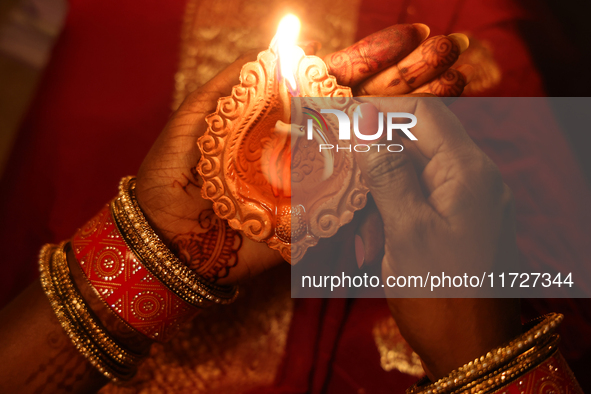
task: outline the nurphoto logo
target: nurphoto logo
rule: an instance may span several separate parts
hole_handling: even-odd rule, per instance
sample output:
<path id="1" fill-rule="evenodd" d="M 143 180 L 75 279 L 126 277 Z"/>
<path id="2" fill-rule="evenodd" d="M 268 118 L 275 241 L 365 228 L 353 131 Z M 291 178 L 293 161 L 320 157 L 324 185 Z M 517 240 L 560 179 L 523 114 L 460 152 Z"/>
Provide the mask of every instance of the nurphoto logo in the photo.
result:
<path id="1" fill-rule="evenodd" d="M 381 111 L 378 115 L 378 130 L 373 134 L 364 134 L 359 131 L 359 111 L 355 110 L 353 114 L 353 131 L 358 140 L 369 141 L 375 141 L 381 138 L 385 127 L 387 140 L 392 142 L 393 130 L 401 130 L 410 140 L 417 141 L 417 137 L 409 130 L 417 124 L 417 119 L 414 114 L 402 112 L 388 112 L 385 117 Z M 321 114 L 330 114 L 335 115 L 338 121 L 339 129 L 338 136 L 340 141 L 344 141 L 351 140 L 351 121 L 348 115 L 343 111 L 332 109 L 321 109 L 319 113 L 308 107 L 304 107 L 307 111 L 303 114 L 308 115 L 307 124 L 307 140 L 314 140 L 314 132 L 326 135 L 327 123 Z M 382 147 L 391 153 L 401 152 L 404 147 L 400 144 L 360 144 L 345 146 L 324 143 L 319 145 L 319 151 L 335 149 L 337 152 L 343 150 L 362 152 L 369 152 L 374 146 L 379 152 Z M 411 121 L 406 123 L 398 123 L 405 119 Z"/>

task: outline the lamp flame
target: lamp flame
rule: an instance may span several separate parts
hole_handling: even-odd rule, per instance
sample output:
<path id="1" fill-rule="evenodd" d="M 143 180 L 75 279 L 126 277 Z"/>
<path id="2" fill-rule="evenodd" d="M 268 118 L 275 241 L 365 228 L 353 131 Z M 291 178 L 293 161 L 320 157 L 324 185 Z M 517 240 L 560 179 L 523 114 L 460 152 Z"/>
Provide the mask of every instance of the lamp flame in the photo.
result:
<path id="1" fill-rule="evenodd" d="M 291 92 L 297 91 L 297 83 L 295 77 L 295 67 L 299 59 L 296 43 L 298 38 L 301 26 L 299 18 L 292 14 L 288 14 L 280 21 L 277 32 L 271 44 L 277 54 L 279 62 L 281 77 L 285 79 Z"/>

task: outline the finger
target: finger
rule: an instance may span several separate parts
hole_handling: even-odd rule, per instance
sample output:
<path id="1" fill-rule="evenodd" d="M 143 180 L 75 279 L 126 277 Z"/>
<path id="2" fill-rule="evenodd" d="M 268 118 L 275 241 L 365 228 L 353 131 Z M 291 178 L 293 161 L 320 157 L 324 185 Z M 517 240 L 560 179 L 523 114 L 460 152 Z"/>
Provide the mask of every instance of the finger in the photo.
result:
<path id="1" fill-rule="evenodd" d="M 422 154 L 416 146 L 415 143 L 399 133 L 405 151 L 413 164 L 416 174 L 420 177 L 429 161 L 429 159 Z M 379 107 L 382 97 L 372 96 L 361 96 L 356 98 L 356 100 L 365 103 L 377 103 L 380 110 L 393 110 L 395 101 L 390 102 L 389 109 L 387 103 Z M 414 93 L 405 95 L 398 96 L 397 99 L 404 97 L 423 97 L 434 98 L 435 96 L 429 93 Z"/>
<path id="2" fill-rule="evenodd" d="M 367 206 L 360 212 L 362 216 L 360 223 L 357 228 L 355 234 L 355 246 L 356 258 L 359 269 L 364 265 L 370 265 L 382 260 L 384 253 L 384 246 L 385 242 L 383 222 L 378 210 L 372 197 L 369 194 Z"/>
<path id="3" fill-rule="evenodd" d="M 355 159 L 359 166 L 364 180 L 369 188 L 374 200 L 387 228 L 393 223 L 397 222 L 406 216 L 413 216 L 408 212 L 413 211 L 425 203 L 421 188 L 410 157 L 404 152 L 392 153 L 383 149 L 379 151 L 375 149 L 367 152 L 355 152 Z M 368 135 L 374 134 L 378 124 L 378 111 L 375 106 L 366 103 L 359 106 L 359 132 Z M 386 141 L 385 134 L 376 143 L 401 144 L 403 140 L 394 132 L 391 141 Z M 367 142 L 354 135 L 357 143 L 363 144 Z"/>
<path id="4" fill-rule="evenodd" d="M 415 169 L 416 173 L 419 177 L 430 160 L 420 152 L 413 141 L 408 140 L 405 136 L 398 134 L 401 138 L 404 150 L 408 155 Z M 380 103 L 382 98 L 383 97 L 369 96 L 356 97 L 356 100 L 363 103 Z M 428 93 L 414 93 L 400 96 L 396 98 L 407 97 L 428 97 L 432 98 L 436 96 Z M 394 109 L 393 105 L 389 105 L 391 111 Z M 390 103 L 394 105 L 394 102 Z"/>
<path id="5" fill-rule="evenodd" d="M 414 142 L 403 138 L 402 143 L 404 147 L 405 152 L 407 153 L 411 160 L 413 164 L 416 173 L 419 177 L 421 175 L 429 161 L 429 159 L 427 158 L 419 151 Z"/>
<path id="6" fill-rule="evenodd" d="M 473 67 L 467 64 L 465 64 L 458 67 L 457 69 L 451 68 L 445 71 L 432 81 L 411 92 L 414 93 L 428 93 L 440 97 L 459 97 L 462 93 L 465 87 L 470 81 L 474 71 Z"/>
<path id="7" fill-rule="evenodd" d="M 447 106 L 451 105 L 451 104 L 457 100 L 457 97 L 439 97 L 431 93 L 420 93 L 412 92 L 412 93 L 390 96 L 391 97 L 401 98 L 402 97 L 424 97 L 437 98 Z M 363 96 L 357 96 L 354 98 L 358 101 L 363 102 L 373 103 L 377 99 L 386 98 L 386 96 L 380 95 L 367 95 Z"/>
<path id="8" fill-rule="evenodd" d="M 232 88 L 240 83 L 239 77 L 241 68 L 247 63 L 256 60 L 259 52 L 265 49 L 256 49 L 247 52 L 239 57 L 236 61 L 220 72 L 208 82 L 188 95 L 179 108 L 178 112 L 182 113 L 187 112 L 209 113 L 214 111 L 217 105 L 217 99 L 231 94 Z"/>
<path id="9" fill-rule="evenodd" d="M 336 77 L 339 84 L 353 87 L 365 79 L 397 63 L 414 50 L 429 34 L 430 30 L 425 24 L 402 24 L 392 26 L 367 37 L 347 48 L 329 55 L 324 58 L 330 73 Z"/>
<path id="10" fill-rule="evenodd" d="M 471 140 L 458 119 L 446 106 L 441 100 L 432 96 L 428 97 L 417 97 L 409 95 L 405 97 L 397 97 L 375 98 L 371 99 L 371 103 L 377 107 L 380 112 L 407 112 L 415 115 L 418 123 L 410 130 L 417 139 L 411 142 L 424 157 L 431 161 L 436 154 L 445 153 L 452 153 L 459 150 L 465 153 L 476 147 L 475 143 Z"/>
<path id="11" fill-rule="evenodd" d="M 455 34 L 447 36 L 436 36 L 425 41 L 409 55 L 386 70 L 369 78 L 358 86 L 356 90 L 356 95 L 376 95 L 391 96 L 409 93 L 435 78 L 453 65 L 460 55 L 468 46 L 468 37 L 462 34 Z"/>

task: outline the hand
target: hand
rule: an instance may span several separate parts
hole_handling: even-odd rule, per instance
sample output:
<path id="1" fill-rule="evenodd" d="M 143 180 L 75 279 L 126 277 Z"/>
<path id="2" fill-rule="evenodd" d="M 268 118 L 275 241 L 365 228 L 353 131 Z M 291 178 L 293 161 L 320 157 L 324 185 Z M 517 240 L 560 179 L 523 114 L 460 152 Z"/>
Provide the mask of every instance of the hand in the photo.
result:
<path id="1" fill-rule="evenodd" d="M 460 95 L 472 76 L 473 68 L 467 64 L 454 68 L 454 64 L 461 53 L 469 47 L 468 37 L 463 34 L 452 34 L 448 36 L 437 36 L 427 39 L 431 30 L 425 24 L 413 24 L 411 25 L 395 25 L 373 34 L 344 50 L 328 55 L 324 59 L 329 68 L 330 73 L 336 76 L 340 84 L 352 87 L 356 96 L 394 96 L 412 93 L 432 94 L 441 97 L 455 97 Z"/>
<path id="2" fill-rule="evenodd" d="M 414 147 L 395 154 L 372 151 L 365 153 L 356 153 L 356 159 L 383 221 L 385 240 L 385 253 L 382 263 L 382 275 L 385 284 L 386 277 L 412 274 L 417 267 L 438 265 L 444 271 L 450 271 L 450 267 L 468 267 L 478 262 L 479 266 L 492 267 L 516 260 L 515 223 L 511 190 L 503 182 L 498 169 L 468 136 L 457 119 L 439 99 L 397 98 L 395 111 L 414 113 L 419 122 L 412 130 L 418 141 L 404 141 L 395 134 L 392 142 Z M 392 298 L 387 301 L 403 336 L 420 357 L 430 378 L 438 378 L 516 336 L 520 332 L 519 303 L 512 299 L 424 299 Z M 363 104 L 361 129 L 376 130 L 370 124 L 377 121 L 377 109 L 369 104 Z M 386 99 L 374 102 L 382 112 L 393 111 L 391 102 L 387 108 Z"/>
<path id="3" fill-rule="evenodd" d="M 324 58 L 331 74 L 335 75 L 340 84 L 350 86 L 356 96 L 373 96 L 382 97 L 408 95 L 434 95 L 440 97 L 459 97 L 470 80 L 474 71 L 472 66 L 466 64 L 456 67 L 455 63 L 461 53 L 467 49 L 469 44 L 468 37 L 462 34 L 452 34 L 448 36 L 437 36 L 429 38 L 430 29 L 424 23 L 410 25 L 395 25 L 373 34 L 346 49 L 329 55 Z M 384 244 L 383 224 L 370 195 L 359 221 L 355 223 L 357 235 L 355 241 L 358 267 L 381 260 Z"/>
<path id="4" fill-rule="evenodd" d="M 269 249 L 266 245 L 252 241 L 230 227 L 213 213 L 211 203 L 201 197 L 201 180 L 195 169 L 200 157 L 196 141 L 206 130 L 205 117 L 215 110 L 218 98 L 230 95 L 232 87 L 237 84 L 240 69 L 246 62 L 256 60 L 256 51 L 239 59 L 206 84 L 191 94 L 173 115 L 142 164 L 137 175 L 137 199 L 146 216 L 156 231 L 184 263 L 206 278 L 224 284 L 235 283 L 259 273 L 283 261 L 278 252 Z M 430 90 L 432 86 L 441 86 L 439 82 L 446 72 L 452 72 L 456 77 L 455 91 L 464 85 L 467 79 L 458 71 L 449 69 L 465 45 L 462 37 L 458 38 L 435 37 L 431 40 L 448 44 L 447 50 L 441 51 L 428 40 L 421 45 L 430 32 L 426 25 L 397 25 L 379 32 L 340 52 L 327 56 L 326 60 L 331 72 L 342 83 L 348 84 L 358 91 L 368 94 L 398 94 L 414 89 Z M 413 83 L 403 84 L 394 89 L 383 84 L 397 68 L 399 64 L 410 66 L 415 65 Z M 315 51 L 316 45 L 307 45 L 306 51 L 309 55 Z M 438 89 L 446 95 L 445 89 Z"/>
<path id="5" fill-rule="evenodd" d="M 207 279 L 223 284 L 233 284 L 258 273 L 282 261 L 279 253 L 242 235 L 214 214 L 211 202 L 201 197 L 202 180 L 195 169 L 200 157 L 197 141 L 207 129 L 205 117 L 216 110 L 218 98 L 230 95 L 233 86 L 239 84 L 239 73 L 245 63 L 256 60 L 257 50 L 241 57 L 206 84 L 189 95 L 173 115 L 143 162 L 137 175 L 136 193 L 139 204 L 154 229 L 182 262 Z"/>

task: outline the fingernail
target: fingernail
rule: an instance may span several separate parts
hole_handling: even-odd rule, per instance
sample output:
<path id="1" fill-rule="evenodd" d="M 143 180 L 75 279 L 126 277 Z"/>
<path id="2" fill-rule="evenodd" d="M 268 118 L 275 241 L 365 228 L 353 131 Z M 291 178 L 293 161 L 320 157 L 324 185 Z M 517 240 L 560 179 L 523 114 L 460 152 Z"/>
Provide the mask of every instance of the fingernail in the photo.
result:
<path id="1" fill-rule="evenodd" d="M 469 46 L 469 39 L 465 34 L 459 33 L 453 33 L 447 36 L 451 38 L 458 44 L 458 45 L 460 49 L 460 53 L 463 53 Z"/>
<path id="2" fill-rule="evenodd" d="M 418 32 L 420 38 L 420 42 L 424 41 L 429 35 L 430 33 L 430 29 L 427 25 L 420 23 L 414 23 L 413 25 Z"/>
<path id="3" fill-rule="evenodd" d="M 375 134 L 378 129 L 378 115 L 379 113 L 376 107 L 370 103 L 363 103 L 357 107 L 356 111 L 359 111 L 359 132 L 364 135 L 371 135 Z"/>
<path id="4" fill-rule="evenodd" d="M 365 253 L 365 249 L 364 244 L 362 239 L 359 235 L 355 235 L 355 252 L 357 263 L 359 270 L 363 266 Z"/>
<path id="5" fill-rule="evenodd" d="M 457 71 L 461 72 L 464 76 L 466 80 L 466 84 L 470 83 L 473 77 L 475 71 L 473 66 L 472 66 L 468 64 L 463 64 L 457 67 Z"/>

